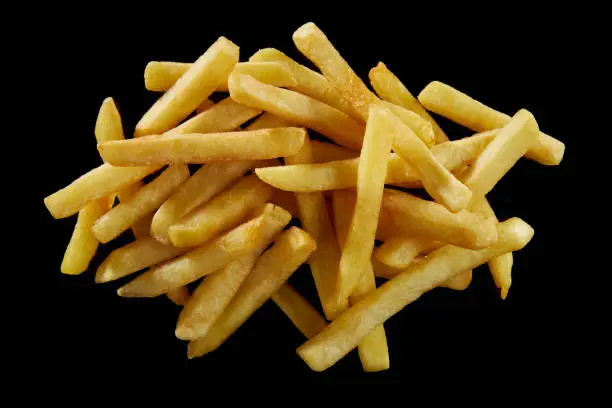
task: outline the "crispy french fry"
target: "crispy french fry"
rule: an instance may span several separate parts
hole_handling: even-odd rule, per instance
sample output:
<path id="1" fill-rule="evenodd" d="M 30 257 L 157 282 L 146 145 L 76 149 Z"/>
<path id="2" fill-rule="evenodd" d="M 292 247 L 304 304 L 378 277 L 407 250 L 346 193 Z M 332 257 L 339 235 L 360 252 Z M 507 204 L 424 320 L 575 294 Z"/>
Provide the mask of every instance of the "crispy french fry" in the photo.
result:
<path id="1" fill-rule="evenodd" d="M 144 73 L 145 87 L 147 90 L 152 91 L 164 92 L 171 88 L 177 81 L 192 65 L 191 63 L 187 63 L 164 61 L 151 61 L 146 65 Z"/>
<path id="2" fill-rule="evenodd" d="M 508 252 L 521 249 L 529 242 L 533 235 L 533 229 L 518 217 L 499 224 L 499 240 L 487 248 L 475 251 L 448 245 L 436 250 L 428 256 L 426 261 L 414 265 L 353 306 L 318 334 L 298 348 L 297 352 L 314 371 L 321 371 L 327 369 L 359 344 L 364 337 L 374 329 L 407 305 L 416 300 L 424 293 L 465 270 L 472 269 L 492 258 Z"/>
<path id="3" fill-rule="evenodd" d="M 369 73 L 370 83 L 380 98 L 402 107 L 417 114 L 431 124 L 436 138 L 436 143 L 441 143 L 449 141 L 445 133 L 427 111 L 419 102 L 408 90 L 400 80 L 388 69 L 384 63 L 379 62 L 377 66 L 371 69 Z"/>
<path id="4" fill-rule="evenodd" d="M 129 200 L 120 204 L 112 209 L 97 220 L 93 225 L 92 230 L 95 236 L 100 242 L 105 243 L 115 238 L 128 229 L 137 221 L 153 211 L 163 203 L 176 187 L 189 177 L 189 170 L 187 166 L 183 164 L 169 166 L 163 173 L 150 183 L 145 185 Z"/>
<path id="5" fill-rule="evenodd" d="M 190 294 L 188 289 L 186 286 L 182 286 L 167 293 L 167 297 L 174 303 L 179 306 L 185 306 L 188 302 L 190 298 Z"/>
<path id="6" fill-rule="evenodd" d="M 44 200 L 45 205 L 54 218 L 64 218 L 77 213 L 82 208 L 89 202 L 109 195 L 118 191 L 122 188 L 139 180 L 159 169 L 162 166 L 147 166 L 126 168 L 114 167 L 108 164 L 104 164 L 83 175 L 64 188 L 46 197 Z"/>
<path id="7" fill-rule="evenodd" d="M 208 201 L 240 178 L 258 162 L 255 161 L 232 161 L 228 162 L 214 162 L 204 165 L 183 183 L 177 187 L 169 198 L 159 207 L 154 216 L 151 225 L 151 235 L 159 241 L 167 244 L 171 243 L 168 233 L 169 227 L 195 208 Z"/>
<path id="8" fill-rule="evenodd" d="M 298 83 L 294 86 L 289 86 L 290 89 L 318 100 L 339 110 L 356 119 L 361 120 L 361 116 L 357 113 L 350 103 L 340 96 L 340 95 L 333 85 L 322 75 L 296 62 L 280 51 L 273 48 L 268 48 L 257 51 L 250 59 L 250 61 L 281 61 L 287 63 L 292 74 Z"/>
<path id="9" fill-rule="evenodd" d="M 232 72 L 233 75 L 249 75 L 263 83 L 279 87 L 293 87 L 298 84 L 287 63 L 276 61 L 266 61 L 258 62 L 250 61 L 252 62 L 238 63 Z"/>
<path id="10" fill-rule="evenodd" d="M 159 164 L 176 163 L 203 163 L 211 161 L 232 160 L 258 160 L 271 159 L 295 154 L 302 146 L 305 134 L 305 130 L 301 128 L 281 128 L 219 133 L 191 134 L 150 136 L 122 141 L 104 143 L 97 146 L 105 162 L 118 166 L 130 166 L 155 163 Z"/>
<path id="11" fill-rule="evenodd" d="M 495 110 L 477 101 L 465 94 L 447 85 L 437 81 L 433 81 L 426 86 L 418 96 L 419 100 L 427 109 L 475 131 L 483 131 L 504 127 L 510 122 L 511 117 Z M 527 151 L 526 157 L 545 165 L 558 165 L 562 160 L 565 149 L 564 143 L 548 135 L 538 131 L 536 140 Z"/>
<path id="12" fill-rule="evenodd" d="M 385 331 L 382 324 L 372 330 L 361 342 L 358 349 L 360 358 L 364 371 L 369 372 L 386 370 L 390 367 L 390 363 Z M 355 205 L 355 196 L 344 191 L 337 190 L 332 193 L 332 203 L 336 233 L 339 245 L 343 247 L 345 243 Z M 351 306 L 364 298 L 370 293 L 376 290 L 375 276 L 371 262 L 366 262 L 365 269 L 360 281 L 349 298 Z"/>
<path id="13" fill-rule="evenodd" d="M 292 217 L 298 217 L 298 211 L 296 199 L 293 193 L 280 190 L 275 190 L 271 199 L 270 198 L 270 202 L 281 207 L 290 213 Z"/>
<path id="14" fill-rule="evenodd" d="M 274 302 L 292 322 L 306 338 L 311 338 L 320 332 L 327 325 L 327 321 L 318 313 L 310 303 L 305 299 L 289 284 L 285 283 L 270 297 Z"/>
<path id="15" fill-rule="evenodd" d="M 350 150 L 331 143 L 314 140 L 312 140 L 311 145 L 313 156 L 313 163 L 324 163 L 334 161 L 356 158 L 359 157 L 359 152 L 354 150 Z"/>
<path id="16" fill-rule="evenodd" d="M 436 137 L 432 125 L 417 114 L 402 107 L 388 102 L 381 103 L 386 107 L 406 126 L 422 141 L 424 145 L 428 148 L 436 144 Z"/>
<path id="17" fill-rule="evenodd" d="M 340 251 L 323 194 L 319 192 L 312 193 L 295 193 L 300 221 L 303 227 L 317 243 L 317 248 L 310 257 L 308 262 L 310 266 L 316 287 L 326 318 L 332 321 L 348 307 L 348 297 L 338 297 L 335 292 L 335 286 L 338 280 L 338 272 L 340 257 Z M 285 164 L 311 163 L 313 158 L 309 140 L 306 136 L 303 147 L 297 155 L 285 158 Z"/>
<path id="18" fill-rule="evenodd" d="M 222 269 L 203 280 L 194 292 L 190 301 L 182 311 L 179 317 L 175 333 L 178 338 L 185 340 L 194 340 L 205 335 L 219 317 L 236 293 L 241 285 L 253 268 L 257 260 L 270 243 L 291 220 L 291 215 L 283 209 L 272 204 L 266 204 L 262 213 L 266 214 L 262 227 L 262 238 L 256 248 L 249 254 L 228 264 Z"/>
<path id="19" fill-rule="evenodd" d="M 297 192 L 308 192 L 352 188 L 356 186 L 359 157 L 323 163 L 261 168 L 256 171 L 257 175 L 265 182 L 279 189 Z M 493 131 L 450 142 L 446 142 L 432 147 L 431 151 L 437 161 L 451 172 L 475 160 L 497 133 L 497 131 Z M 388 165 L 385 183 L 393 185 L 403 186 L 408 183 L 415 188 L 420 186 L 419 174 L 396 154 L 392 153 L 387 158 Z M 313 149 L 316 158 L 316 146 L 313 140 Z"/>
<path id="20" fill-rule="evenodd" d="M 292 122 L 286 119 L 272 114 L 268 112 L 264 112 L 261 116 L 254 121 L 250 125 L 246 127 L 246 130 L 256 130 L 270 128 L 288 127 L 295 126 Z"/>
<path id="21" fill-rule="evenodd" d="M 293 91 L 264 84 L 249 76 L 232 74 L 229 80 L 230 96 L 238 102 L 264 110 L 293 122 L 313 129 L 343 146 L 356 149 L 360 147 L 362 142 L 364 129 L 363 125 L 344 113 L 315 99 Z"/>
<path id="22" fill-rule="evenodd" d="M 191 342 L 188 347 L 188 358 L 194 358 L 207 353 L 217 348 L 230 336 L 268 299 L 285 283 L 292 274 L 311 254 L 317 246 L 316 242 L 304 231 L 296 227 L 291 227 L 276 239 L 274 245 L 259 258 L 253 270 L 247 277 L 230 303 L 216 322 L 205 336 Z"/>
<path id="23" fill-rule="evenodd" d="M 152 268 L 125 285 L 118 289 L 118 294 L 123 297 L 154 297 L 188 284 L 204 276 L 219 270 L 231 262 L 253 251 L 262 240 L 261 230 L 266 213 L 241 225 L 215 239 L 202 245 L 179 257 Z"/>
<path id="24" fill-rule="evenodd" d="M 205 99 L 196 109 L 196 113 L 198 114 L 203 112 L 215 106 L 215 103 L 209 99 Z"/>
<path id="25" fill-rule="evenodd" d="M 168 229 L 168 234 L 173 244 L 178 247 L 199 245 L 215 237 L 220 233 L 236 226 L 253 210 L 269 200 L 273 194 L 273 188 L 260 181 L 254 174 L 242 179 L 210 200 L 185 215 Z"/>
<path id="26" fill-rule="evenodd" d="M 143 116 L 136 126 L 134 136 L 137 137 L 162 133 L 174 127 L 191 113 L 220 85 L 238 62 L 239 54 L 239 48 L 225 37 L 220 37 L 174 84 Z"/>
<path id="27" fill-rule="evenodd" d="M 393 139 L 393 132 L 388 126 L 389 122 L 385 120 L 384 113 L 385 108 L 380 106 L 373 106 L 366 127 L 363 147 L 361 151 L 357 180 L 357 195 L 355 208 L 352 219 L 342 251 L 336 293 L 339 298 L 349 297 L 359 282 L 372 253 L 381 204 L 387 167 L 386 158 L 390 152 Z"/>
<path id="28" fill-rule="evenodd" d="M 101 263 L 96 272 L 95 279 L 95 283 L 103 283 L 119 279 L 126 276 L 149 267 L 182 255 L 191 250 L 191 248 L 178 248 L 171 245 L 163 244 L 151 237 L 139 238 L 132 242 L 111 252 L 105 260 Z"/>
<path id="29" fill-rule="evenodd" d="M 440 246 L 443 244 L 418 237 L 401 235 L 396 235 L 385 241 L 382 245 L 375 249 L 373 253 L 376 258 L 384 264 L 393 268 L 407 268 L 420 253 Z"/>

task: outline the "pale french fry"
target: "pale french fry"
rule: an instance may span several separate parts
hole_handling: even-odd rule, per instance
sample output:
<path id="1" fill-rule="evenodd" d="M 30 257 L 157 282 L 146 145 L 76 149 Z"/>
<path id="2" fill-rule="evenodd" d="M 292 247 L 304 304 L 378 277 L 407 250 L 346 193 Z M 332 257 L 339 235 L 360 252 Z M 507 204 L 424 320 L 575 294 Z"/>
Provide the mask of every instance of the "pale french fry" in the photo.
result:
<path id="1" fill-rule="evenodd" d="M 388 102 L 381 103 L 386 107 L 406 126 L 422 141 L 424 145 L 428 148 L 436 144 L 436 137 L 432 125 L 417 114 L 402 107 Z"/>
<path id="2" fill-rule="evenodd" d="M 257 51 L 249 60 L 252 61 L 281 61 L 287 63 L 292 74 L 298 83 L 294 86 L 289 86 L 290 89 L 318 100 L 339 110 L 356 119 L 361 120 L 361 116 L 357 113 L 350 103 L 340 96 L 340 95 L 333 85 L 322 75 L 296 62 L 280 51 L 273 48 L 268 48 Z"/>
<path id="3" fill-rule="evenodd" d="M 297 124 L 311 128 L 339 144 L 350 148 L 357 149 L 361 146 L 364 129 L 363 125 L 344 113 L 332 107 L 312 98 L 293 91 L 264 84 L 249 76 L 232 74 L 229 80 L 230 96 L 239 103 L 258 108 L 287 119 Z"/>
<path id="4" fill-rule="evenodd" d="M 220 37 L 175 83 L 172 87 L 165 92 L 143 116 L 136 126 L 134 136 L 137 137 L 162 133 L 174 127 L 196 109 L 224 80 L 238 62 L 239 54 L 239 48 L 225 37 Z"/>
<path id="5" fill-rule="evenodd" d="M 145 164 L 192 163 L 203 163 L 211 161 L 232 160 L 258 160 L 271 159 L 295 154 L 301 147 L 303 143 L 305 132 L 304 128 L 281 128 L 219 133 L 203 133 L 174 135 L 150 136 L 122 141 L 104 143 L 97 146 L 105 162 L 118 166 L 132 166 Z"/>
<path id="6" fill-rule="evenodd" d="M 313 163 L 323 163 L 355 158 L 359 157 L 359 152 L 354 150 L 350 150 L 331 143 L 314 140 L 312 140 L 311 145 L 313 156 Z"/>
<path id="7" fill-rule="evenodd" d="M 427 109 L 475 131 L 483 131 L 504 127 L 510 122 L 511 117 L 495 110 L 477 101 L 465 94 L 447 85 L 437 81 L 433 81 L 426 86 L 418 96 L 419 101 Z M 528 149 L 526 157 L 545 165 L 558 165 L 562 160 L 565 149 L 564 143 L 548 135 L 538 131 L 536 140 Z"/>
<path id="8" fill-rule="evenodd" d="M 465 290 L 470 284 L 472 280 L 472 275 L 473 271 L 471 269 L 466 272 L 461 273 L 443 282 L 438 286 L 444 287 L 455 290 Z"/>
<path id="9" fill-rule="evenodd" d="M 292 322 L 301 333 L 307 338 L 311 338 L 321 331 L 327 325 L 327 321 L 318 313 L 310 303 L 305 299 L 289 284 L 285 283 L 270 297 L 274 302 Z"/>
<path id="10" fill-rule="evenodd" d="M 366 127 L 363 147 L 361 151 L 357 180 L 357 195 L 355 208 L 352 219 L 342 251 L 336 293 L 339 298 L 347 297 L 351 294 L 363 275 L 364 269 L 372 254 L 387 170 L 387 160 L 393 141 L 393 134 L 384 115 L 385 108 L 381 106 L 373 106 Z"/>
<path id="11" fill-rule="evenodd" d="M 358 350 L 364 371 L 371 372 L 386 370 L 390 367 L 390 363 L 385 331 L 382 324 L 372 330 L 360 343 Z M 343 247 L 345 243 L 355 205 L 355 196 L 346 192 L 337 190 L 332 193 L 332 203 L 336 233 L 339 245 Z M 360 281 L 349 298 L 351 306 L 364 298 L 370 293 L 376 290 L 375 276 L 371 262 L 366 262 L 365 269 Z"/>
<path id="12" fill-rule="evenodd" d="M 356 186 L 359 157 L 323 163 L 261 168 L 256 171 L 257 175 L 265 182 L 281 190 L 299 192 L 308 192 L 352 188 Z M 495 136 L 498 131 L 493 131 L 450 142 L 446 142 L 432 147 L 431 152 L 437 161 L 450 171 L 458 169 L 465 164 L 473 162 Z M 388 165 L 385 183 L 404 187 L 408 182 L 413 187 L 421 187 L 418 173 L 396 154 L 392 153 L 387 158 Z M 313 149 L 316 153 L 316 146 L 313 140 Z"/>
<path id="13" fill-rule="evenodd" d="M 109 195 L 118 191 L 122 188 L 131 184 L 158 170 L 162 166 L 147 166 L 126 168 L 114 167 L 108 164 L 104 164 L 83 175 L 64 188 L 48 196 L 44 199 L 44 203 L 51 214 L 54 218 L 64 218 L 77 213 L 82 208 L 89 202 Z"/>
<path id="14" fill-rule="evenodd" d="M 115 238 L 128 229 L 136 222 L 159 207 L 170 195 L 174 189 L 189 177 L 189 170 L 187 166 L 183 164 L 169 166 L 164 172 L 151 182 L 145 185 L 129 200 L 120 204 L 112 209 L 97 220 L 93 225 L 92 230 L 95 236 L 100 242 L 105 243 Z"/>
<path id="15" fill-rule="evenodd" d="M 296 199 L 293 193 L 280 190 L 275 190 L 271 199 L 270 198 L 270 202 L 281 207 L 290 213 L 292 217 L 298 218 L 298 211 Z"/>
<path id="16" fill-rule="evenodd" d="M 417 114 L 431 124 L 436 138 L 436 143 L 441 143 L 449 141 L 445 133 L 427 111 L 419 102 L 408 90 L 400 80 L 388 69 L 384 63 L 379 62 L 378 65 L 370 70 L 369 75 L 370 83 L 380 98 L 402 107 Z"/>
<path id="17" fill-rule="evenodd" d="M 188 350 L 188 358 L 194 358 L 207 353 L 217 348 L 230 336 L 267 300 L 285 283 L 292 274 L 311 254 L 317 246 L 316 242 L 304 231 L 296 227 L 291 227 L 276 239 L 274 245 L 259 258 L 253 270 L 247 277 L 230 303 L 205 336 L 189 343 Z"/>
<path id="18" fill-rule="evenodd" d="M 248 75 L 263 83 L 279 87 L 293 87 L 298 84 L 289 67 L 289 65 L 283 62 L 275 61 L 256 62 L 252 61 L 251 62 L 239 63 L 233 68 L 232 75 Z"/>
<path id="19" fill-rule="evenodd" d="M 191 248 L 179 248 L 161 243 L 149 236 L 147 237 L 139 238 L 132 242 L 111 252 L 105 260 L 101 263 L 96 272 L 95 279 L 95 283 L 103 283 L 119 279 L 126 276 L 149 267 L 182 255 L 191 250 Z"/>
<path id="20" fill-rule="evenodd" d="M 178 338 L 185 340 L 193 340 L 205 336 L 209 329 L 215 322 L 229 303 L 253 268 L 257 260 L 270 243 L 291 220 L 291 215 L 283 209 L 272 204 L 266 204 L 263 211 L 265 215 L 262 227 L 262 239 L 253 252 L 227 265 L 222 269 L 203 280 L 193 294 L 192 298 L 182 311 L 179 317 L 175 333 Z"/>
<path id="21" fill-rule="evenodd" d="M 196 109 L 196 113 L 198 114 L 203 112 L 215 106 L 215 103 L 209 99 L 205 99 Z"/>
<path id="22" fill-rule="evenodd" d="M 169 227 L 195 208 L 208 201 L 236 181 L 255 165 L 256 161 L 231 161 L 229 162 L 214 162 L 204 165 L 183 183 L 176 188 L 168 199 L 156 211 L 151 224 L 151 235 L 159 241 L 167 244 L 171 242 L 168 233 Z"/>
<path id="23" fill-rule="evenodd" d="M 429 240 L 418 237 L 401 235 L 396 235 L 387 240 L 380 246 L 375 249 L 373 253 L 376 258 L 384 264 L 393 268 L 407 268 L 418 255 L 425 251 L 441 246 L 442 244 Z"/>
<path id="24" fill-rule="evenodd" d="M 382 202 L 383 209 L 380 215 L 381 220 L 395 227 L 395 234 L 412 235 L 448 243 L 462 247 L 474 249 L 482 248 L 492 244 L 497 239 L 497 235 L 494 221 L 465 210 L 456 213 L 452 213 L 439 204 L 413 196 L 409 194 L 393 190 L 385 190 Z"/>
<path id="25" fill-rule="evenodd" d="M 303 227 L 317 243 L 317 248 L 308 260 L 320 301 L 327 319 L 332 320 L 344 311 L 348 306 L 348 297 L 338 297 L 335 291 L 335 286 L 338 280 L 338 272 L 340 257 L 340 251 L 323 194 L 319 192 L 313 193 L 295 193 L 300 221 Z M 285 158 L 285 164 L 311 163 L 313 158 L 309 140 L 306 136 L 303 147 L 297 155 Z"/>
<path id="26" fill-rule="evenodd" d="M 363 338 L 375 328 L 426 292 L 465 270 L 472 269 L 496 256 L 523 248 L 533 236 L 533 229 L 523 221 L 517 218 L 513 218 L 499 225 L 499 240 L 487 248 L 475 251 L 448 245 L 436 250 L 428 256 L 426 261 L 414 265 L 382 286 L 344 313 L 321 332 L 298 348 L 297 352 L 314 371 L 321 371 L 327 369 L 359 344 Z"/>
<path id="27" fill-rule="evenodd" d="M 460 177 L 462 182 L 469 187 L 473 194 L 471 202 L 472 204 L 485 196 L 507 172 L 525 153 L 535 142 L 539 131 L 537 123 L 532 114 L 523 109 L 518 112 L 487 146 L 475 161 Z"/>
<path id="28" fill-rule="evenodd" d="M 177 81 L 192 65 L 191 63 L 187 63 L 164 61 L 151 61 L 146 65 L 144 73 L 145 87 L 147 90 L 152 91 L 164 92 L 171 88 Z"/>
<path id="29" fill-rule="evenodd" d="M 273 188 L 260 181 L 254 174 L 242 179 L 210 200 L 185 215 L 168 229 L 168 234 L 173 244 L 178 247 L 199 245 L 215 237 L 220 233 L 236 226 L 253 210 L 269 200 L 273 194 Z"/>
<path id="30" fill-rule="evenodd" d="M 182 286 L 167 293 L 167 297 L 174 303 L 179 306 L 185 306 L 188 302 L 190 298 L 190 294 L 188 289 L 186 286 Z"/>
<path id="31" fill-rule="evenodd" d="M 219 270 L 231 262 L 253 251 L 262 240 L 261 230 L 266 213 L 256 218 L 242 224 L 217 238 L 190 251 L 179 257 L 152 268 L 142 274 L 135 279 L 118 289 L 119 296 L 126 297 L 154 297 L 188 284 L 204 276 Z"/>
<path id="32" fill-rule="evenodd" d="M 261 116 L 254 121 L 250 125 L 246 127 L 246 130 L 256 130 L 269 128 L 290 127 L 295 126 L 292 122 L 286 119 L 272 114 L 268 112 L 264 112 Z"/>
<path id="33" fill-rule="evenodd" d="M 468 187 L 455 178 L 453 174 L 437 161 L 435 157 L 422 140 L 417 137 L 412 130 L 407 126 L 394 114 L 388 109 L 381 109 L 381 114 L 388 123 L 393 135 L 393 150 L 417 172 L 427 192 L 437 201 L 453 212 L 460 211 L 468 205 L 472 197 L 472 193 Z"/>

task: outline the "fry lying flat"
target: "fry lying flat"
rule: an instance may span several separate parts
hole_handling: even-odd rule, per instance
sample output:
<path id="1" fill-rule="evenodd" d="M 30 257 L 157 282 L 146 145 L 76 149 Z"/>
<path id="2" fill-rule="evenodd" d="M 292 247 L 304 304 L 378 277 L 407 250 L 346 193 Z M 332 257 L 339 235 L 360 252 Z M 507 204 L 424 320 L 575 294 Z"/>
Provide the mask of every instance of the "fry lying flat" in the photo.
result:
<path id="1" fill-rule="evenodd" d="M 309 302 L 305 299 L 289 284 L 285 283 L 270 297 L 274 302 L 292 322 L 305 337 L 309 339 L 313 337 L 325 328 L 327 322 L 314 308 Z"/>

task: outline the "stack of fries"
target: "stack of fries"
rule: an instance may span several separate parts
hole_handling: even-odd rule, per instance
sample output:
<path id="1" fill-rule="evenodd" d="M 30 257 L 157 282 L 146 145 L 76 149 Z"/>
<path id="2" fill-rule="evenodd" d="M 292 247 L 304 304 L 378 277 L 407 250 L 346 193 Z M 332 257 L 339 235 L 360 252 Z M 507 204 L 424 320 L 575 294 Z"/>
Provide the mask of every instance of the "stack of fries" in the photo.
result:
<path id="1" fill-rule="evenodd" d="M 316 25 L 308 22 L 292 34 L 295 45 L 321 72 L 314 72 L 275 49 L 261 49 L 244 62 L 239 62 L 239 47 L 222 36 L 194 63 L 150 62 L 145 69 L 145 88 L 164 93 L 136 125 L 133 139 L 124 139 L 121 118 L 112 98 L 104 100 L 94 130 L 103 164 L 43 200 L 55 219 L 79 214 L 60 271 L 74 276 L 86 271 L 100 243 L 108 243 L 131 228 L 136 240 L 112 252 L 99 266 L 94 279 L 100 284 L 147 270 L 117 290 L 122 297 L 153 297 L 165 294 L 182 308 L 176 328 L 176 337 L 189 341 L 188 357 L 199 357 L 216 349 L 270 298 L 308 339 L 296 352 L 314 371 L 326 370 L 357 346 L 364 371 L 383 371 L 391 366 L 383 322 L 424 293 L 439 286 L 463 291 L 471 283 L 472 269 L 486 262 L 503 299 L 510 289 L 513 253 L 526 246 L 535 231 L 519 217 L 499 222 L 485 197 L 522 156 L 546 165 L 560 164 L 565 144 L 539 131 L 534 115 L 524 109 L 509 117 L 442 83 L 430 82 L 416 99 L 382 62 L 368 73 L 375 94 L 360 79 Z M 310 265 L 324 317 L 287 283 L 288 278 L 305 262 Z M 479 133 L 451 142 L 427 111 L 438 114 Z M 432 200 L 425 200 L 404 190 L 423 187 Z M 207 98 L 215 92 L 229 92 L 229 96 L 215 104 Z M 302 227 L 284 228 L 297 217 Z M 185 285 L 201 280 L 192 294 Z M 377 289 L 375 277 L 390 279 Z M 191 175 L 187 164 L 203 165 Z M 309 140 L 314 130 L 318 140 Z"/>

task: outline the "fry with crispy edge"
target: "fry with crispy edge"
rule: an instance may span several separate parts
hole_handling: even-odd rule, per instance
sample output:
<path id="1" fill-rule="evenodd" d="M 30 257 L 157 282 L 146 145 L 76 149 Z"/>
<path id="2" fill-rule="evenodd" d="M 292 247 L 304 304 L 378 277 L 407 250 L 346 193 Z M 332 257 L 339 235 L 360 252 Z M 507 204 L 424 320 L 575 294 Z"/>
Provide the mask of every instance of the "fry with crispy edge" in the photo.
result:
<path id="1" fill-rule="evenodd" d="M 262 238 L 257 246 L 250 254 L 230 263 L 217 272 L 203 279 L 193 294 L 190 300 L 180 314 L 175 332 L 176 336 L 183 340 L 193 340 L 206 335 L 208 331 L 214 324 L 236 293 L 253 268 L 258 258 L 273 240 L 291 220 L 291 215 L 280 207 L 270 204 L 265 204 L 263 212 L 266 216 L 262 228 Z"/>
<path id="2" fill-rule="evenodd" d="M 499 225 L 499 240 L 487 248 L 475 251 L 447 245 L 431 253 L 425 261 L 414 265 L 382 286 L 352 307 L 318 334 L 298 348 L 297 352 L 314 371 L 321 371 L 330 367 L 360 343 L 363 338 L 375 328 L 426 292 L 434 288 L 443 282 L 466 270 L 472 269 L 496 256 L 523 248 L 533 236 L 533 229 L 523 221 L 517 218 L 513 218 Z"/>
<path id="3" fill-rule="evenodd" d="M 511 117 L 495 110 L 477 101 L 465 94 L 439 81 L 433 81 L 426 86 L 417 97 L 422 105 L 430 111 L 434 112 L 477 132 L 505 127 L 510 121 Z M 544 133 L 538 131 L 535 142 L 530 147 L 526 153 L 526 157 L 545 165 L 558 165 L 562 160 L 565 149 L 564 143 Z"/>
<path id="4" fill-rule="evenodd" d="M 317 244 L 306 232 L 296 227 L 291 227 L 276 239 L 274 245 L 259 258 L 253 270 L 247 277 L 230 303 L 225 309 L 214 325 L 210 329 L 207 335 L 189 343 L 188 350 L 188 357 L 192 358 L 200 356 L 216 349 L 230 336 L 268 299 L 285 283 L 292 274 L 311 254 L 316 248 Z"/>
<path id="5" fill-rule="evenodd" d="M 327 321 L 316 311 L 314 307 L 295 290 L 289 283 L 285 283 L 270 297 L 274 302 L 292 322 L 301 333 L 308 339 L 313 337 L 325 328 Z"/>

